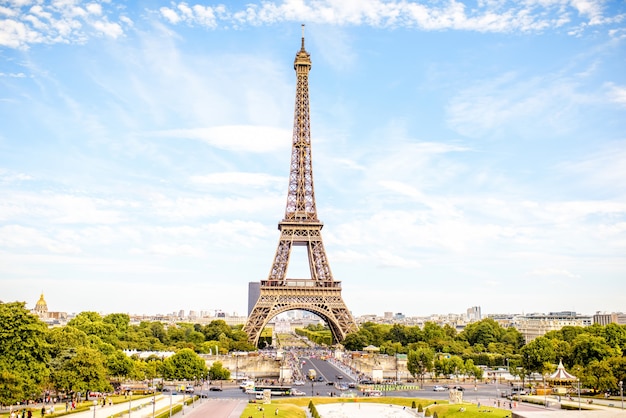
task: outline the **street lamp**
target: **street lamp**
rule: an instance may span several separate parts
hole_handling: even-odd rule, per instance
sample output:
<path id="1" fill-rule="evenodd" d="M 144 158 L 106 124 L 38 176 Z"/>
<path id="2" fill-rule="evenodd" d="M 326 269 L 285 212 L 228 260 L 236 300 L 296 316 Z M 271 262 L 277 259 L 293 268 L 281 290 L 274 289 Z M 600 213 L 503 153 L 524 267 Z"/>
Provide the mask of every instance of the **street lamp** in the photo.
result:
<path id="1" fill-rule="evenodd" d="M 97 404 L 98 404 L 97 400 L 93 400 L 94 411 L 93 412 L 93 418 L 96 418 L 96 414 Z"/>
<path id="2" fill-rule="evenodd" d="M 619 384 L 620 390 L 621 404 L 621 408 L 623 411 L 624 407 L 623 390 L 623 381 L 620 381 Z"/>
<path id="3" fill-rule="evenodd" d="M 131 408 L 132 394 L 132 390 L 129 390 L 129 409 L 128 414 L 129 418 L 130 418 L 131 414 Z"/>
<path id="4" fill-rule="evenodd" d="M 577 378 L 578 394 L 578 398 L 579 412 L 581 409 L 581 402 L 580 385 L 580 378 Z"/>

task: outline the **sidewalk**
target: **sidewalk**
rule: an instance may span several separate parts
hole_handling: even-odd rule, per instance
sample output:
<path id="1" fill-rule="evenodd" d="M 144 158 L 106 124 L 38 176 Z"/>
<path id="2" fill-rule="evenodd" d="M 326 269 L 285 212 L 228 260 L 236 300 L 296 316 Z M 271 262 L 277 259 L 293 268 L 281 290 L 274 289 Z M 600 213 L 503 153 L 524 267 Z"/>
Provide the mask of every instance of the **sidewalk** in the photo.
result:
<path id="1" fill-rule="evenodd" d="M 156 403 L 153 409 L 152 397 L 137 399 L 128 402 L 120 403 L 109 406 L 105 406 L 99 405 L 95 407 L 91 407 L 89 411 L 76 412 L 71 414 L 71 418 L 109 418 L 116 414 L 123 413 L 124 418 L 145 418 L 152 417 L 153 411 L 157 414 L 164 409 L 169 408 L 171 402 L 172 407 L 183 402 L 183 395 L 156 395 Z M 58 408 L 54 411 L 60 412 L 64 410 Z M 185 399 L 189 399 L 189 396 L 185 396 Z M 129 416 L 129 407 L 131 410 Z M 35 414 L 34 417 L 39 416 Z"/>

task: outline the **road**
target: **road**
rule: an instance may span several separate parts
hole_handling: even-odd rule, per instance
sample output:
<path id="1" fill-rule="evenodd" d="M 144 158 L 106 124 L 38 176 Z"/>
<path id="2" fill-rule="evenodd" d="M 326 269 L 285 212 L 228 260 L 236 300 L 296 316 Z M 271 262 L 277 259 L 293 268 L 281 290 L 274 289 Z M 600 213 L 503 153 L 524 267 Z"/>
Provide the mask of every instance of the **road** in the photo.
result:
<path id="1" fill-rule="evenodd" d="M 205 417 L 216 418 L 240 418 L 245 408 L 248 404 L 247 400 L 241 399 L 209 399 L 196 403 L 194 408 L 186 407 L 184 417 L 187 418 L 201 418 Z M 183 414 L 179 414 L 176 418 L 181 418 Z"/>

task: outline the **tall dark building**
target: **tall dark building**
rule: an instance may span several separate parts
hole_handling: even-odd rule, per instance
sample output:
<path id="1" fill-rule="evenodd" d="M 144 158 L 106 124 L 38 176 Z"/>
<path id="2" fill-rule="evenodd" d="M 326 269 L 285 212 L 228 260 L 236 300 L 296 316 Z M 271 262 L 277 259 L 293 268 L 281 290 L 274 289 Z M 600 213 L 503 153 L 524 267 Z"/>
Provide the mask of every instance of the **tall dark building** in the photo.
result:
<path id="1" fill-rule="evenodd" d="M 249 282 L 248 295 L 248 308 L 247 315 L 249 316 L 253 309 L 260 295 L 260 282 Z"/>

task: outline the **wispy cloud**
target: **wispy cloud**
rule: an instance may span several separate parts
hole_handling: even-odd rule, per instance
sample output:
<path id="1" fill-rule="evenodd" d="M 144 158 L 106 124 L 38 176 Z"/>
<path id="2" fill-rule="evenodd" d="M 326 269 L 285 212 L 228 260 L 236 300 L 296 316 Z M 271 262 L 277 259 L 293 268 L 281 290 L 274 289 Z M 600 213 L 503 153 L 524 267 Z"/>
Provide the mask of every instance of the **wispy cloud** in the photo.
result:
<path id="1" fill-rule="evenodd" d="M 276 151 L 290 146 L 291 131 L 285 129 L 262 126 L 216 126 L 218 127 L 168 130 L 150 133 L 152 135 L 166 137 L 200 140 L 205 142 L 217 148 L 230 151 L 243 152 L 264 153 Z"/>
<path id="2" fill-rule="evenodd" d="M 224 185 L 247 186 L 257 187 L 262 186 L 275 185 L 278 183 L 282 184 L 286 182 L 286 178 L 268 175 L 264 173 L 226 172 L 219 173 L 214 173 L 206 175 L 191 176 L 191 181 L 199 184 L 216 185 Z"/>

